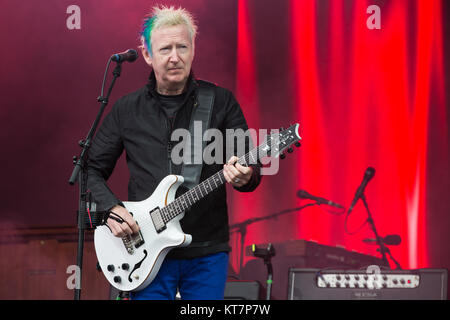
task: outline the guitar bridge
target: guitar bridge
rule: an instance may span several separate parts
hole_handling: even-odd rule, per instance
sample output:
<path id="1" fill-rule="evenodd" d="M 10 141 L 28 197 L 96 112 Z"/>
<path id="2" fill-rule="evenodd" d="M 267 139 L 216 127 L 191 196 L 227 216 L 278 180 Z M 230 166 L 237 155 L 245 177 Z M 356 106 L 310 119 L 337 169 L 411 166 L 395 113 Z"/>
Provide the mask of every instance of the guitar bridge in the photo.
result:
<path id="1" fill-rule="evenodd" d="M 129 254 L 133 254 L 134 252 L 134 248 L 133 243 L 131 238 L 132 237 L 128 235 L 124 237 L 123 236 L 122 240 L 126 249 Z"/>
<path id="2" fill-rule="evenodd" d="M 156 208 L 149 212 L 150 216 L 152 220 L 157 233 L 159 233 L 166 229 L 166 225 L 163 218 L 160 210 L 159 207 L 156 207 Z"/>
<path id="3" fill-rule="evenodd" d="M 129 254 L 133 254 L 134 252 L 135 247 L 136 249 L 143 245 L 145 242 L 141 232 L 140 230 L 137 234 L 129 235 L 126 236 L 122 238 L 122 240 L 126 249 Z"/>

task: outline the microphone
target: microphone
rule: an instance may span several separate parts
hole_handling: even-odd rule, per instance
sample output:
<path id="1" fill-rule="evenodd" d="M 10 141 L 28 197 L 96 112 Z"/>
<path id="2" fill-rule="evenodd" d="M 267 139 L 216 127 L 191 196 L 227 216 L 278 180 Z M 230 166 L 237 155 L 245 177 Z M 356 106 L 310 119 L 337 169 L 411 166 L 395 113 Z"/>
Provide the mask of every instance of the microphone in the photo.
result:
<path id="1" fill-rule="evenodd" d="M 120 53 L 113 54 L 111 57 L 111 60 L 120 63 L 126 61 L 130 62 L 134 62 L 138 57 L 138 54 L 136 50 L 132 49 L 128 49 L 127 51 Z"/>
<path id="2" fill-rule="evenodd" d="M 346 209 L 341 205 L 331 201 L 324 198 L 314 196 L 303 190 L 299 190 L 297 193 L 297 195 L 298 197 L 315 201 L 319 204 L 324 204 L 335 207 L 343 209 Z"/>
<path id="3" fill-rule="evenodd" d="M 366 187 L 368 183 L 373 177 L 375 173 L 375 169 L 371 167 L 368 167 L 365 172 L 364 175 L 362 183 L 361 183 L 356 192 L 353 200 L 347 214 L 350 214 L 360 197 L 362 196 Z"/>
<path id="4" fill-rule="evenodd" d="M 380 238 L 381 242 L 385 244 L 386 245 L 399 245 L 401 242 L 401 238 L 399 235 L 393 234 L 395 235 L 388 235 L 382 238 Z M 373 238 L 366 238 L 368 239 L 364 239 L 363 242 L 370 244 L 377 244 L 377 239 Z"/>

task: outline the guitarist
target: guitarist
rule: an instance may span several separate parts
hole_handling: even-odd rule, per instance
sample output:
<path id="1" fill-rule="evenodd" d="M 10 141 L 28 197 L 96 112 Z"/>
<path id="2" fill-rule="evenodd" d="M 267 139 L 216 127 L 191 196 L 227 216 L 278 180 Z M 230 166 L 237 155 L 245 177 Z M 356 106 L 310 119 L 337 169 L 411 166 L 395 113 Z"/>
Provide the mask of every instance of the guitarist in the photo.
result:
<path id="1" fill-rule="evenodd" d="M 141 33 L 141 47 L 143 58 L 152 69 L 147 85 L 117 101 L 101 125 L 90 149 L 88 168 L 88 186 L 100 209 L 112 211 L 123 219 L 122 223 L 109 218 L 107 224 L 113 234 L 118 237 L 138 232 L 139 228 L 133 218 L 106 184 L 115 166 L 117 160 L 125 149 L 130 178 L 128 188 L 129 201 L 142 201 L 151 195 L 161 180 L 169 174 L 181 174 L 182 164 L 178 165 L 172 161 L 171 151 L 178 141 L 171 141 L 172 131 L 180 128 L 189 129 L 192 111 L 198 102 L 198 91 L 205 87 L 210 88 L 214 94 L 209 127 L 220 130 L 225 138 L 225 129 L 248 129 L 242 110 L 231 92 L 208 82 L 195 79 L 191 70 L 195 49 L 196 26 L 192 15 L 183 8 L 154 7 L 152 14 L 145 19 Z M 132 294 L 131 299 L 174 299 L 178 288 L 182 299 L 194 300 L 201 299 L 223 299 L 228 267 L 229 235 L 225 184 L 188 209 L 181 223 L 183 231 L 192 235 L 193 241 L 188 247 L 174 249 L 169 252 L 153 282 L 143 290 Z M 201 166 L 200 182 L 222 169 L 227 182 L 240 192 L 251 192 L 258 186 L 261 178 L 259 165 L 242 166 L 236 162 L 238 158 L 232 155 L 225 164 L 225 156 L 221 163 L 205 164 Z M 177 196 L 187 190 L 180 185 Z M 246 153 L 250 147 L 250 140 L 246 145 Z"/>

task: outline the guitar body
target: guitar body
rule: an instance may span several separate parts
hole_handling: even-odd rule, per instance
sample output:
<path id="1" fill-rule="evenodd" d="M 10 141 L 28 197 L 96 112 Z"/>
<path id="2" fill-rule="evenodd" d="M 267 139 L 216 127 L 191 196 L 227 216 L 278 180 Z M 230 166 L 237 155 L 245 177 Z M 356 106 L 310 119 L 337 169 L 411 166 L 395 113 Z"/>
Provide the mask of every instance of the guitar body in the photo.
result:
<path id="1" fill-rule="evenodd" d="M 94 234 L 94 242 L 99 264 L 107 280 L 120 291 L 138 291 L 143 289 L 153 281 L 167 253 L 173 248 L 186 246 L 191 243 L 192 237 L 182 231 L 179 221 L 183 218 L 184 213 L 180 214 L 166 224 L 166 228 L 158 233 L 150 213 L 156 208 L 162 208 L 174 200 L 176 191 L 184 180 L 182 176 L 170 175 L 162 180 L 152 195 L 145 200 L 137 202 L 123 202 L 126 208 L 133 216 L 140 228 L 140 234 L 123 238 L 115 237 L 106 225 L 97 227 Z"/>

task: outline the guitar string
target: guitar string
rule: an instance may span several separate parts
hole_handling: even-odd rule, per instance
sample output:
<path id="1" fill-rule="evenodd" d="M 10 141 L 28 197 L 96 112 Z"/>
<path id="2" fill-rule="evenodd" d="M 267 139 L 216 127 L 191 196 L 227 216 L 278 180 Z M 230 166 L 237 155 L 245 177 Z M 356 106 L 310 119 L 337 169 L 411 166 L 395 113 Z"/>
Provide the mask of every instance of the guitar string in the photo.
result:
<path id="1" fill-rule="evenodd" d="M 189 190 L 185 193 L 166 206 L 161 209 L 161 214 L 164 222 L 167 223 L 179 215 L 183 213 L 186 209 L 190 207 L 205 196 L 222 185 L 226 181 L 223 174 L 223 169 L 201 183 L 195 187 Z M 237 160 L 238 163 L 242 165 L 246 165 L 249 163 L 250 157 L 258 159 L 257 154 L 261 154 L 261 150 L 267 147 L 267 142 L 265 142 L 249 152 Z M 211 187 L 211 181 L 214 181 L 215 187 Z M 205 191 L 205 195 L 202 194 L 201 189 L 203 187 Z M 210 189 L 208 192 L 206 185 L 209 184 Z M 200 197 L 198 193 L 198 192 L 200 192 Z M 255 160 L 252 162 L 256 162 Z"/>
<path id="2" fill-rule="evenodd" d="M 208 178 L 198 185 L 185 193 L 164 207 L 160 209 L 162 219 L 166 224 L 176 217 L 183 213 L 190 207 L 205 196 L 225 183 L 225 178 L 223 174 L 223 169 Z M 237 162 L 243 165 L 248 165 L 251 155 L 254 163 L 256 163 L 255 156 L 258 160 L 269 154 L 263 152 L 268 151 L 263 149 L 269 146 L 268 143 L 269 138 L 273 144 L 272 138 L 270 134 L 265 142 L 238 159 Z M 153 226 L 153 222 L 151 218 L 147 223 L 142 223 L 140 227 Z M 204 195 L 200 192 L 201 196 L 199 197 L 196 190 L 199 189 L 203 186 L 206 194 Z M 210 182 L 215 182 L 213 187 Z M 206 185 L 209 184 L 209 192 Z M 198 200 L 195 200 L 195 196 L 197 196 Z M 280 132 L 280 137 L 283 137 Z M 290 138 L 294 137 L 292 134 Z M 271 151 L 272 148 L 267 149 Z M 259 153 L 260 157 L 257 157 Z"/>
<path id="3" fill-rule="evenodd" d="M 187 191 L 187 192 L 164 207 L 160 209 L 162 220 L 167 223 L 179 215 L 185 212 L 185 210 L 190 207 L 205 196 L 225 183 L 225 178 L 223 174 L 223 169 L 205 180 L 195 187 Z M 247 166 L 252 155 L 253 162 L 256 163 L 255 156 L 258 160 L 269 154 L 261 151 L 271 151 L 271 148 L 264 150 L 268 145 L 269 138 L 273 145 L 272 135 L 269 135 L 266 141 L 237 160 L 237 163 Z M 154 227 L 152 219 L 148 219 L 139 226 L 143 229 L 147 227 Z M 202 185 L 204 188 L 205 192 L 204 196 L 201 190 Z M 191 194 L 194 192 L 198 199 L 196 201 L 194 195 Z M 200 192 L 200 198 L 197 193 L 197 188 Z M 192 203 L 189 203 L 185 200 L 192 200 Z M 290 135 L 290 139 L 294 138 L 294 135 Z M 181 206 L 187 204 L 185 209 Z M 214 187 L 210 184 L 214 181 Z M 210 189 L 208 192 L 207 183 Z M 279 137 L 283 136 L 280 132 Z M 258 159 L 258 153 L 260 156 Z M 182 201 L 182 203 L 177 203 Z"/>

